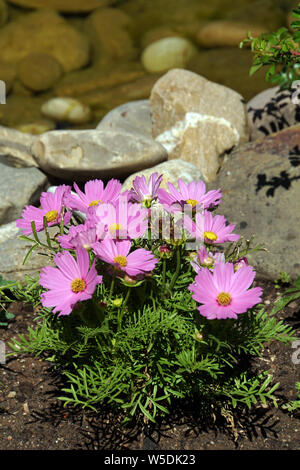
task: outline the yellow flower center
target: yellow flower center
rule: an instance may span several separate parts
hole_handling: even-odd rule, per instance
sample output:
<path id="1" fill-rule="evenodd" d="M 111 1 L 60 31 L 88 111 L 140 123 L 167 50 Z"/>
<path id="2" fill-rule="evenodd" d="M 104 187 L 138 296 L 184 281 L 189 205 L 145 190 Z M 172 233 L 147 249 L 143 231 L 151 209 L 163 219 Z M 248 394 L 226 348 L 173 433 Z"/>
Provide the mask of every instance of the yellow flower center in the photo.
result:
<path id="1" fill-rule="evenodd" d="M 58 215 L 58 212 L 56 210 L 52 210 L 50 211 L 46 214 L 45 215 L 48 223 L 52 222 L 57 219 Z"/>
<path id="2" fill-rule="evenodd" d="M 209 241 L 216 241 L 218 237 L 217 236 L 214 232 L 206 231 L 204 233 L 204 238 Z"/>
<path id="3" fill-rule="evenodd" d="M 198 201 L 193 199 L 188 199 L 186 202 L 193 207 L 195 207 L 198 203 Z"/>
<path id="4" fill-rule="evenodd" d="M 127 260 L 126 256 L 120 255 L 119 255 L 115 257 L 113 261 L 115 262 L 113 263 L 118 263 L 121 267 L 125 267 L 127 264 Z"/>
<path id="5" fill-rule="evenodd" d="M 219 305 L 226 306 L 230 304 L 232 299 L 231 295 L 230 294 L 225 292 L 220 292 L 217 297 L 217 302 L 218 300 Z"/>
<path id="6" fill-rule="evenodd" d="M 89 207 L 97 206 L 99 203 L 102 203 L 102 200 L 94 200 L 89 203 Z"/>
<path id="7" fill-rule="evenodd" d="M 123 228 L 121 224 L 116 223 L 112 223 L 114 224 L 109 225 L 109 230 L 111 234 L 115 233 L 117 230 L 121 230 Z"/>
<path id="8" fill-rule="evenodd" d="M 86 284 L 84 280 L 83 279 L 75 278 L 71 283 L 71 290 L 75 293 L 81 292 L 85 290 L 86 286 Z"/>

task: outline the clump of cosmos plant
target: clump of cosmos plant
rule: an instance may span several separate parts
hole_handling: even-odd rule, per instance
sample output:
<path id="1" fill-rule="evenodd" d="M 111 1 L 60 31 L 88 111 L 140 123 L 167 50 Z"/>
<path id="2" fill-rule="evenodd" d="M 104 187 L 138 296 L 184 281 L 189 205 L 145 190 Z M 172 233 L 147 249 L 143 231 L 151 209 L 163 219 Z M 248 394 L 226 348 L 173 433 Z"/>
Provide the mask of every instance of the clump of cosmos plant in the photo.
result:
<path id="1" fill-rule="evenodd" d="M 223 198 L 220 189 L 207 191 L 204 181 L 186 183 L 179 178 L 176 186 L 170 183 L 162 188 L 163 176 L 154 172 L 147 181 L 144 175 L 136 177 L 130 190 L 123 192 L 120 181 L 113 179 L 107 182 L 97 179 L 73 187 L 61 184 L 53 193 L 42 193 L 39 207 L 27 206 L 16 224 L 23 232 L 22 238 L 33 243 L 25 262 L 36 249 L 43 250 L 50 261 L 35 280 L 36 304 L 40 304 L 40 325 L 31 331 L 29 340 L 19 339 L 15 345 L 17 351 L 49 354 L 65 373 L 70 385 L 62 398 L 65 402 L 97 409 L 98 404 L 110 403 L 123 412 L 127 421 L 140 412 L 148 419 L 154 421 L 158 413 L 166 414 L 174 399 L 187 397 L 216 406 L 229 399 L 234 407 L 237 403 L 250 405 L 258 399 L 276 401 L 273 395 L 275 387 L 270 388 L 271 376 L 248 377 L 244 362 L 239 359 L 240 355 L 256 355 L 266 342 L 275 339 L 288 343 L 292 336 L 289 328 L 266 315 L 261 304 L 263 290 L 255 284 L 255 272 L 246 255 L 262 248 L 251 246 L 251 240 L 243 240 L 225 216 L 213 214 Z"/>

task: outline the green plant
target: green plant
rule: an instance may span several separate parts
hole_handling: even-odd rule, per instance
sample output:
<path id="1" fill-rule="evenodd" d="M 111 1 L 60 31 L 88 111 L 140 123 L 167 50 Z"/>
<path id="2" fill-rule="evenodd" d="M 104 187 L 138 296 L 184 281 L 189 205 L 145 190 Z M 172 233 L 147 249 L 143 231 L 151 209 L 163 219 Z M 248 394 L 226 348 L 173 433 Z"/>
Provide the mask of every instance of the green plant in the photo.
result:
<path id="1" fill-rule="evenodd" d="M 290 283 L 291 281 L 291 277 L 287 272 L 283 271 L 281 271 L 278 278 L 274 281 L 274 286 L 276 289 L 280 289 L 283 285 L 286 285 Z"/>
<path id="2" fill-rule="evenodd" d="M 5 307 L 4 302 L 0 302 L 0 327 L 5 327 L 8 325 L 9 321 L 13 319 L 14 315 L 11 313 L 9 313 Z M 7 300 L 7 298 L 5 294 L 6 289 L 12 290 L 12 285 L 16 284 L 13 282 L 4 280 L 2 276 L 0 276 L 0 300 L 3 299 Z"/>
<path id="3" fill-rule="evenodd" d="M 296 385 L 296 389 L 299 393 L 298 394 L 298 399 L 290 402 L 290 403 L 283 405 L 283 408 L 289 410 L 287 411 L 292 412 L 296 410 L 300 409 L 300 382 L 297 382 Z"/>
<path id="4" fill-rule="evenodd" d="M 300 277 L 298 277 L 293 283 L 291 287 L 284 292 L 283 296 L 276 301 L 274 306 L 271 313 L 275 314 L 281 310 L 291 302 L 291 301 L 296 300 L 300 298 Z"/>
<path id="5" fill-rule="evenodd" d="M 282 297 L 276 301 L 274 306 L 272 310 L 272 314 L 275 314 L 281 310 L 291 302 L 300 298 L 300 276 L 293 283 L 291 288 L 287 289 Z M 299 399 L 291 402 L 282 406 L 289 411 L 293 411 L 300 408 L 300 393 L 299 395 Z M 300 392 L 300 381 L 296 385 L 296 389 Z"/>
<path id="6" fill-rule="evenodd" d="M 173 297 L 165 298 L 158 303 L 151 292 L 148 301 L 138 302 L 143 297 L 142 286 L 136 288 L 136 294 L 128 304 L 122 320 L 122 328 L 117 328 L 120 309 L 112 303 L 104 308 L 105 318 L 100 325 L 91 305 L 87 305 L 84 311 L 73 311 L 72 315 L 58 320 L 49 309 L 43 308 L 38 312 L 36 329 L 29 328 L 28 335 L 22 335 L 10 346 L 18 353 L 41 355 L 63 370 L 69 384 L 59 398 L 67 404 L 72 404 L 97 410 L 97 405 L 105 403 L 125 411 L 126 421 L 141 411 L 149 420 L 154 421 L 158 413 L 167 413 L 174 399 L 187 398 L 221 407 L 229 400 L 233 407 L 243 403 L 249 407 L 259 401 L 265 402 L 271 399 L 276 406 L 276 399 L 273 393 L 279 384 L 270 385 L 272 378 L 268 373 L 254 376 L 244 370 L 243 364 L 246 357 L 261 355 L 266 343 L 275 340 L 288 344 L 294 339 L 290 328 L 266 313 L 261 305 L 235 320 L 227 320 L 223 327 L 218 320 L 210 321 L 195 315 L 195 303 L 183 288 L 188 286 L 191 281 L 191 275 L 180 275 Z M 102 290 L 101 298 L 108 299 L 108 291 Z"/>
<path id="7" fill-rule="evenodd" d="M 262 67 L 268 67 L 265 78 L 267 82 L 280 85 L 281 88 L 290 88 L 293 82 L 299 77 L 300 63 L 300 2 L 298 8 L 294 9 L 292 14 L 295 19 L 291 24 L 292 32 L 285 27 L 281 28 L 275 32 L 271 33 L 264 33 L 256 38 L 252 37 L 249 31 L 248 37 L 239 43 L 241 48 L 247 44 L 251 44 L 251 51 L 254 53 L 253 64 L 250 70 L 250 76 Z"/>

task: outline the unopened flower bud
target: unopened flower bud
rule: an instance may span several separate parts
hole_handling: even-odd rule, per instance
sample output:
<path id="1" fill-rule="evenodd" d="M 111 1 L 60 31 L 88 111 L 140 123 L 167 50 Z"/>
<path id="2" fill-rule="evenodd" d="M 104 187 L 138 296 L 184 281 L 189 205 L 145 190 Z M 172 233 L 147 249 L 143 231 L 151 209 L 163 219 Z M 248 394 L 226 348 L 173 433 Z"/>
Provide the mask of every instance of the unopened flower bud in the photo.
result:
<path id="1" fill-rule="evenodd" d="M 121 298 L 116 298 L 118 299 L 114 299 L 112 302 L 114 306 L 119 307 L 122 305 L 123 301 L 123 299 Z"/>
<path id="2" fill-rule="evenodd" d="M 194 260 L 197 256 L 197 252 L 193 251 L 194 252 L 190 252 L 188 255 L 190 259 L 190 260 Z"/>
<path id="3" fill-rule="evenodd" d="M 195 337 L 198 341 L 202 341 L 203 339 L 203 335 L 197 330 L 195 333 Z"/>
<path id="4" fill-rule="evenodd" d="M 162 258 L 170 258 L 171 254 L 171 250 L 168 245 L 167 246 L 166 244 L 159 247 L 159 256 Z"/>
<path id="5" fill-rule="evenodd" d="M 124 280 L 127 284 L 135 285 L 138 281 L 136 279 L 132 278 L 126 274 L 125 275 L 123 278 Z"/>

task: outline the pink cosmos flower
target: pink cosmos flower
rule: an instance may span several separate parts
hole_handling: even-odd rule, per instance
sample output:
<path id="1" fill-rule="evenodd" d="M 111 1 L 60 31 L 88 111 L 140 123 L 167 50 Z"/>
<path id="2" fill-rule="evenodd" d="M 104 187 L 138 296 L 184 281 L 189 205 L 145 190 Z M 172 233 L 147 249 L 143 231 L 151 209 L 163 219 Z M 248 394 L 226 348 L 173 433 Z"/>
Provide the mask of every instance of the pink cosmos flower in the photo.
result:
<path id="1" fill-rule="evenodd" d="M 24 235 L 30 235 L 32 232 L 31 222 L 34 221 L 37 232 L 44 230 L 43 221 L 43 217 L 46 216 L 48 226 L 59 225 L 61 220 L 61 214 L 62 206 L 65 205 L 65 199 L 71 190 L 71 187 L 66 185 L 57 186 L 55 193 L 45 192 L 42 193 L 40 199 L 41 209 L 33 206 L 26 206 L 22 213 L 22 218 L 17 220 L 16 223 L 17 227 L 21 228 Z M 65 212 L 63 219 L 64 225 L 68 224 L 72 215 L 71 212 Z"/>
<path id="2" fill-rule="evenodd" d="M 79 247 L 89 250 L 91 249 L 91 245 L 99 240 L 96 233 L 96 227 L 89 220 L 84 223 L 77 226 L 71 226 L 68 234 L 63 234 L 65 235 L 58 236 L 58 240 L 62 248 L 67 249 L 71 249 L 73 250 Z M 104 234 L 104 225 L 102 228 Z M 100 225 L 97 229 L 100 230 Z"/>
<path id="3" fill-rule="evenodd" d="M 186 230 L 198 239 L 199 239 L 208 244 L 218 244 L 230 241 L 237 241 L 240 237 L 240 235 L 231 233 L 235 229 L 235 225 L 231 224 L 226 225 L 226 220 L 224 216 L 219 215 L 213 216 L 210 211 L 205 211 L 202 213 L 196 213 L 195 217 L 196 223 L 192 221 L 190 217 L 186 216 L 183 220 L 183 224 Z"/>
<path id="4" fill-rule="evenodd" d="M 208 268 L 209 269 L 213 269 L 215 264 L 221 262 L 225 262 L 225 258 L 224 253 L 218 252 L 216 253 L 208 252 L 204 246 L 202 246 L 198 251 L 195 256 L 191 261 L 191 264 L 195 271 L 198 273 L 200 270 Z"/>
<path id="5" fill-rule="evenodd" d="M 142 203 L 143 207 L 149 208 L 153 200 L 157 199 L 157 192 L 162 180 L 163 175 L 158 176 L 157 172 L 151 175 L 149 178 L 148 184 L 144 175 L 136 177 L 133 182 L 133 189 L 129 193 L 130 202 L 137 202 Z"/>
<path id="6" fill-rule="evenodd" d="M 69 252 L 65 251 L 56 255 L 54 261 L 57 267 L 48 266 L 42 269 L 39 282 L 41 286 L 49 290 L 41 295 L 41 299 L 43 307 L 54 307 L 53 313 L 60 312 L 58 316 L 65 315 L 69 315 L 76 303 L 90 299 L 92 296 L 97 284 L 102 283 L 102 276 L 98 276 L 95 266 L 95 259 L 90 269 L 89 266 L 89 254 L 84 248 L 78 248 L 76 251 L 77 262 Z"/>
<path id="7" fill-rule="evenodd" d="M 200 180 L 197 182 L 194 181 L 188 184 L 184 183 L 184 181 L 178 178 L 178 185 L 179 189 L 178 191 L 172 183 L 168 183 L 169 192 L 163 189 L 158 189 L 158 197 L 161 204 L 163 204 L 166 209 L 172 212 L 180 210 L 181 212 L 184 205 L 190 205 L 193 209 L 198 207 L 201 209 L 207 209 L 220 203 L 222 196 L 220 189 L 216 190 L 212 190 L 206 193 L 206 186 L 204 182 Z"/>
<path id="8" fill-rule="evenodd" d="M 105 228 L 105 236 L 114 239 L 134 239 L 142 237 L 145 233 L 148 226 L 148 213 L 147 209 L 143 208 L 141 204 L 137 203 L 132 204 L 128 203 L 126 195 L 123 199 L 122 195 L 115 204 L 102 204 L 88 211 L 88 218 L 96 227 L 97 235 L 98 239 L 103 238 L 103 225 Z"/>
<path id="9" fill-rule="evenodd" d="M 252 267 L 245 265 L 235 272 L 233 263 L 217 263 L 213 271 L 206 269 L 200 270 L 195 279 L 195 283 L 191 284 L 188 289 L 193 293 L 193 299 L 197 302 L 201 304 L 198 308 L 201 314 L 209 319 L 216 319 L 237 318 L 237 314 L 245 313 L 249 309 L 261 301 L 262 289 L 259 287 L 249 289 L 255 277 L 255 272 Z"/>
<path id="10" fill-rule="evenodd" d="M 153 253 L 142 248 L 137 249 L 129 253 L 131 248 L 131 240 L 123 240 L 117 241 L 107 238 L 102 241 L 95 243 L 92 248 L 97 256 L 102 260 L 108 263 L 118 272 L 126 273 L 129 277 L 134 277 L 138 275 L 148 273 L 154 269 L 158 260 L 154 257 Z"/>
<path id="11" fill-rule="evenodd" d="M 122 186 L 119 180 L 112 179 L 108 182 L 105 188 L 102 180 L 97 180 L 97 179 L 86 182 L 84 188 L 85 193 L 81 191 L 76 183 L 74 183 L 74 187 L 76 191 L 77 195 L 71 194 L 68 197 L 66 201 L 67 207 L 73 210 L 77 210 L 82 212 L 86 214 L 90 206 L 91 207 L 95 207 L 103 203 L 114 203 L 119 198 Z"/>
<path id="12" fill-rule="evenodd" d="M 241 257 L 243 258 L 239 258 L 234 264 L 234 271 L 236 271 L 245 265 L 248 266 L 249 264 L 248 259 L 245 257 Z"/>

